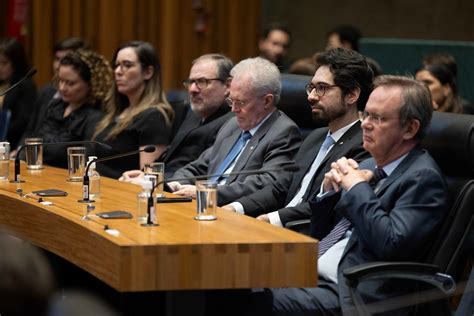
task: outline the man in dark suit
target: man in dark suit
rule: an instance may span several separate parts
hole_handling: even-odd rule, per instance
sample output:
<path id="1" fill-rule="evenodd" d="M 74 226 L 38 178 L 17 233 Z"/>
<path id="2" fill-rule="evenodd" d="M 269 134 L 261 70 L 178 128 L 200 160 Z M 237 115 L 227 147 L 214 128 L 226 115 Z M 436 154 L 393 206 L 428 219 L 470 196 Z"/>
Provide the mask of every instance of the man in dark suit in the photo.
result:
<path id="1" fill-rule="evenodd" d="M 308 99 L 312 105 L 312 111 L 315 119 L 327 121 L 329 127 L 315 130 L 304 141 L 295 158 L 300 168 L 298 172 L 289 175 L 290 179 L 284 179 L 280 176 L 268 186 L 248 196 L 243 197 L 226 206 L 226 209 L 233 210 L 268 221 L 273 224 L 281 226 L 290 221 L 310 217 L 311 211 L 309 204 L 309 198 L 320 189 L 324 174 L 330 170 L 330 163 L 343 156 L 350 157 L 357 161 L 361 161 L 369 156 L 362 146 L 362 131 L 360 127 L 359 114 L 364 108 L 369 95 L 372 90 L 372 73 L 363 56 L 356 52 L 343 49 L 333 49 L 319 55 L 317 59 L 317 68 L 313 78 L 307 87 Z M 326 154 L 319 153 L 327 148 L 322 146 L 328 134 L 335 141 Z"/>
<path id="2" fill-rule="evenodd" d="M 233 116 L 225 100 L 229 93 L 230 79 L 230 72 L 233 66 L 232 61 L 224 55 L 218 54 L 206 54 L 193 61 L 188 80 L 183 80 L 183 85 L 187 88 L 190 100 L 191 111 L 187 111 L 184 121 L 180 126 L 176 135 L 166 150 L 156 161 L 165 163 L 165 179 L 171 177 L 179 169 L 198 158 L 200 154 L 214 143 L 217 133 L 224 123 Z M 140 181 L 143 173 L 138 170 L 126 171 L 122 176 L 121 180 L 132 182 Z"/>
<path id="3" fill-rule="evenodd" d="M 217 180 L 219 184 L 218 191 L 218 205 L 224 205 L 238 198 L 252 193 L 264 187 L 280 176 L 285 176 L 285 172 L 280 169 L 285 165 L 290 163 L 301 142 L 301 138 L 298 128 L 295 123 L 284 114 L 276 109 L 275 105 L 278 101 L 281 90 L 280 74 L 276 66 L 267 60 L 258 57 L 242 61 L 233 68 L 231 72 L 232 79 L 229 97 L 227 102 L 236 116 L 225 123 L 217 135 L 214 145 L 201 154 L 199 158 L 177 171 L 173 177 L 178 178 L 209 174 L 218 174 Z M 167 183 L 176 194 L 195 196 L 196 190 L 192 180 L 189 184 L 174 182 Z M 234 175 L 226 176 L 231 172 L 264 168 L 281 170 L 256 175 Z"/>
<path id="4" fill-rule="evenodd" d="M 383 76 L 375 80 L 375 88 L 368 100 L 362 123 L 364 146 L 373 157 L 359 164 L 351 159 L 342 158 L 332 164 L 332 168 L 325 176 L 322 192 L 312 202 L 311 230 L 314 237 L 320 239 L 318 264 L 319 280 L 318 287 L 305 289 L 290 288 L 286 289 L 271 289 L 266 292 L 274 314 L 297 315 L 317 315 L 350 314 L 354 313 L 353 305 L 342 270 L 360 264 L 378 261 L 415 261 L 422 262 L 425 254 L 424 247 L 434 235 L 447 213 L 447 187 L 440 169 L 428 153 L 420 148 L 419 144 L 429 127 L 432 114 L 430 93 L 424 85 L 408 78 L 393 76 Z M 395 295 L 406 294 L 410 286 L 392 281 L 374 281 L 358 285 L 363 297 L 370 301 L 387 299 Z M 394 311 L 395 315 L 404 315 L 408 309 Z"/>

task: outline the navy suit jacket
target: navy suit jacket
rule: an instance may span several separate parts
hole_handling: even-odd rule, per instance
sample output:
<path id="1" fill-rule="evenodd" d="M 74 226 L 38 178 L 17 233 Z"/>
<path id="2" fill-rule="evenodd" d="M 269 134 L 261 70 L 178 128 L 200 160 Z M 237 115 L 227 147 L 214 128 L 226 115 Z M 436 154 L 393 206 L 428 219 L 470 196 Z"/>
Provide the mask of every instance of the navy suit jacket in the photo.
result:
<path id="1" fill-rule="evenodd" d="M 338 286 L 339 300 L 343 311 L 353 305 L 342 271 L 346 268 L 365 263 L 379 261 L 416 261 L 421 263 L 424 259 L 426 246 L 432 239 L 448 211 L 448 196 L 447 187 L 441 171 L 430 155 L 422 149 L 414 148 L 409 153 L 393 172 L 384 182 L 376 194 L 367 182 L 358 183 L 347 192 L 330 197 L 320 199 L 316 198 L 311 204 L 313 211 L 311 218 L 311 226 L 312 236 L 319 238 L 324 237 L 322 223 L 330 223 L 324 219 L 330 217 L 330 213 L 345 217 L 352 222 L 352 233 L 344 251 L 338 267 Z M 359 287 L 361 293 L 368 301 L 385 299 L 395 294 L 404 293 L 406 285 L 385 281 L 374 281 L 367 284 L 361 283 Z M 360 164 L 360 169 L 375 170 L 375 161 L 371 158 Z M 329 227 L 326 232 L 330 231 Z"/>
<path id="2" fill-rule="evenodd" d="M 370 156 L 365 150 L 362 145 L 362 131 L 360 127 L 361 123 L 358 120 L 338 141 L 327 154 L 321 163 L 313 177 L 306 193 L 303 197 L 303 202 L 294 207 L 284 208 L 297 193 L 304 177 L 308 172 L 312 165 L 328 132 L 328 128 L 319 128 L 306 137 L 296 155 L 295 160 L 300 168 L 297 172 L 288 175 L 290 179 L 283 179 L 281 175 L 270 185 L 250 195 L 237 200 L 244 206 L 245 214 L 256 217 L 261 214 L 278 210 L 280 218 L 283 224 L 292 220 L 307 219 L 310 217 L 311 211 L 308 200 L 313 194 L 319 191 L 322 182 L 324 178 L 324 174 L 330 170 L 330 164 L 341 157 L 353 158 L 357 161 L 362 161 Z"/>
<path id="3" fill-rule="evenodd" d="M 275 110 L 251 138 L 236 162 L 232 172 L 266 168 L 270 169 L 282 167 L 291 162 L 301 143 L 301 135 L 296 124 L 281 111 Z M 180 169 L 172 176 L 175 178 L 185 178 L 199 175 L 214 174 L 237 140 L 240 136 L 242 131 L 237 123 L 237 119 L 233 117 L 225 123 L 217 135 L 214 145 L 202 153 L 199 158 Z M 218 206 L 225 205 L 241 197 L 252 193 L 263 188 L 281 176 L 287 177 L 283 171 L 276 171 L 257 175 L 235 175 L 228 178 L 225 185 L 218 186 Z"/>

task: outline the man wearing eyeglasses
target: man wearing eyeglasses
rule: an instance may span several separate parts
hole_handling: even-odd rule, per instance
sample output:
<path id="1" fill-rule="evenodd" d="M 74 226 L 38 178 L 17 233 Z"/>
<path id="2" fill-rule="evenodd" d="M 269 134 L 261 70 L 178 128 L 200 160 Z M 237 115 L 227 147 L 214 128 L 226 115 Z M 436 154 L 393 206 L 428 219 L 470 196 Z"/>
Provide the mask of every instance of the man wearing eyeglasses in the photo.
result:
<path id="1" fill-rule="evenodd" d="M 223 125 L 216 138 L 214 145 L 208 149 L 197 159 L 179 170 L 174 174 L 173 178 L 189 178 L 194 176 L 211 174 L 216 176 L 211 178 L 218 183 L 218 205 L 224 205 L 238 198 L 252 193 L 263 188 L 279 177 L 288 178 L 282 168 L 291 162 L 301 142 L 301 137 L 297 125 L 283 113 L 276 109 L 281 90 L 280 73 L 277 67 L 268 60 L 259 57 L 243 60 L 232 69 L 231 73 L 232 79 L 229 96 L 226 101 L 235 116 Z M 167 183 L 176 194 L 195 196 L 196 190 L 192 180 L 188 182 L 173 182 Z M 255 169 L 272 169 L 273 171 L 261 174 L 247 175 L 227 175 L 231 172 L 236 172 Z"/>
<path id="2" fill-rule="evenodd" d="M 295 158 L 300 167 L 299 171 L 289 176 L 289 179 L 278 178 L 272 184 L 253 194 L 239 199 L 224 208 L 246 214 L 271 223 L 275 225 L 282 226 L 291 221 L 310 218 L 311 210 L 309 204 L 309 198 L 319 190 L 325 173 L 330 170 L 330 163 L 343 156 L 350 157 L 358 161 L 367 158 L 369 154 L 362 148 L 362 132 L 360 124 L 358 111 L 363 110 L 368 97 L 372 89 L 372 73 L 363 56 L 356 52 L 340 48 L 327 51 L 319 55 L 317 59 L 317 69 L 311 81 L 306 87 L 314 118 L 328 122 L 329 128 L 321 128 L 311 133 L 304 141 Z"/>
<path id="3" fill-rule="evenodd" d="M 165 178 L 169 178 L 179 169 L 198 158 L 202 152 L 213 144 L 217 133 L 224 123 L 233 116 L 225 100 L 229 93 L 230 79 L 230 72 L 233 66 L 232 61 L 224 55 L 218 54 L 207 54 L 201 56 L 193 61 L 188 80 L 183 80 L 183 85 L 188 90 L 191 111 L 187 111 L 186 116 L 176 135 L 166 150 L 156 161 L 165 163 Z M 139 182 L 144 174 L 138 170 L 132 170 L 124 173 L 120 179 L 129 182 Z"/>
<path id="4" fill-rule="evenodd" d="M 382 261 L 424 262 L 426 258 L 426 244 L 434 237 L 448 210 L 447 187 L 442 173 L 434 160 L 420 145 L 429 128 L 433 110 L 429 90 L 421 83 L 409 78 L 397 76 L 379 76 L 375 82 L 375 88 L 368 100 L 362 123 L 364 147 L 373 156 L 359 164 L 352 159 L 342 158 L 333 163 L 323 182 L 322 192 L 312 199 L 311 235 L 319 240 L 318 270 L 319 274 L 318 288 L 293 288 L 269 289 L 260 294 L 267 300 L 258 300 L 276 315 L 357 315 L 343 270 L 354 266 Z M 411 310 L 406 307 L 418 300 L 410 301 L 409 293 L 415 286 L 407 281 L 402 282 L 384 278 L 358 284 L 359 295 L 370 306 L 365 306 L 370 314 L 405 315 Z M 403 296 L 398 302 L 386 303 L 394 297 Z M 334 225 L 327 218 L 334 218 L 338 224 Z"/>

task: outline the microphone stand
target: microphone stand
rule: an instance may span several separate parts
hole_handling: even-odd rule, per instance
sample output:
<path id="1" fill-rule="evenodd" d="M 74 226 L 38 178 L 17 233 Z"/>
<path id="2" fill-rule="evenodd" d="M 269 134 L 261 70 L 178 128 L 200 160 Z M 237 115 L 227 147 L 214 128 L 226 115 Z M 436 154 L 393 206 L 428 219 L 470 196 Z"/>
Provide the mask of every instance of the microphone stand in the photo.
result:
<path id="1" fill-rule="evenodd" d="M 152 179 L 152 187 L 150 192 L 150 196 L 148 197 L 147 204 L 147 221 L 146 223 L 142 223 L 141 226 L 148 227 L 154 227 L 159 226 L 159 224 L 152 221 L 152 213 L 157 211 L 155 210 L 154 209 L 154 196 L 153 198 L 154 191 L 158 184 L 155 185 L 155 183 Z M 155 216 L 156 216 L 156 214 L 155 212 Z"/>
<path id="2" fill-rule="evenodd" d="M 106 144 L 96 141 L 73 141 L 69 142 L 56 142 L 52 143 L 34 144 L 25 144 L 20 146 L 18 150 L 17 155 L 15 158 L 14 173 L 14 180 L 10 180 L 10 183 L 24 183 L 25 181 L 20 179 L 20 155 L 24 148 L 28 147 L 39 146 L 61 145 L 70 145 L 91 144 L 95 144 L 102 145 L 102 146 L 110 148 L 110 146 Z"/>
<path id="3" fill-rule="evenodd" d="M 141 152 L 145 152 L 150 153 L 155 151 L 155 147 L 151 145 L 139 150 L 118 154 L 102 158 L 97 158 L 90 161 L 87 164 L 83 178 L 83 195 L 81 200 L 77 201 L 81 203 L 85 203 L 96 202 L 90 199 L 89 194 L 89 188 L 90 182 L 88 174 L 89 169 L 91 164 L 95 162 L 97 163 L 124 157 L 137 154 Z M 109 147 L 111 146 L 106 145 Z"/>

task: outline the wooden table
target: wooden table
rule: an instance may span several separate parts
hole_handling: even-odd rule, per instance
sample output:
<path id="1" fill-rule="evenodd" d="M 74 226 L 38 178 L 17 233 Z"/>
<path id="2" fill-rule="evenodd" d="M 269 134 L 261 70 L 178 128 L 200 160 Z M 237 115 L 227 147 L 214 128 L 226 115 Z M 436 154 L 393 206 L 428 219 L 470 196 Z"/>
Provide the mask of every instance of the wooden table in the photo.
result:
<path id="1" fill-rule="evenodd" d="M 218 210 L 218 220 L 209 222 L 192 220 L 195 213 L 195 202 L 158 204 L 157 211 L 160 226 L 148 228 L 140 226 L 135 219 L 106 220 L 93 216 L 91 221 L 82 220 L 87 205 L 76 201 L 81 198 L 82 184 L 66 182 L 66 170 L 47 166 L 41 171 L 29 171 L 22 165 L 21 176 L 27 183 L 16 184 L 0 180 L 0 224 L 20 234 L 34 244 L 58 255 L 87 271 L 118 291 L 123 292 L 166 290 L 249 288 L 260 287 L 314 287 L 317 282 L 317 240 L 239 214 Z M 95 201 L 95 212 L 126 210 L 135 215 L 138 186 L 101 177 L 101 197 Z M 22 197 L 15 191 L 20 188 L 27 194 L 35 190 L 56 188 L 69 192 L 68 197 L 52 197 L 43 199 L 54 203 L 50 206 L 42 205 L 34 198 Z M 104 231 L 104 224 L 120 233 L 117 237 Z M 11 162 L 10 179 L 12 174 L 13 161 Z"/>

